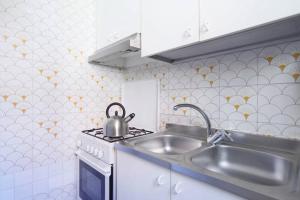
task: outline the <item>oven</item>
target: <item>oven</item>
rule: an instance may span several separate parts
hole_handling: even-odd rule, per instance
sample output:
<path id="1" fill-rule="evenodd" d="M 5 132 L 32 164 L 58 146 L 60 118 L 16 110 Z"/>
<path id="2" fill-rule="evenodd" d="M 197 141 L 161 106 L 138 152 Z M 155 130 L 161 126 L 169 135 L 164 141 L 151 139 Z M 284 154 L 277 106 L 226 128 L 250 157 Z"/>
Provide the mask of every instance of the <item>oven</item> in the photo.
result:
<path id="1" fill-rule="evenodd" d="M 92 156 L 86 152 L 81 150 L 76 151 L 77 163 L 77 168 L 76 172 L 77 182 L 77 200 L 113 200 L 113 170 L 112 165 L 106 163 Z"/>

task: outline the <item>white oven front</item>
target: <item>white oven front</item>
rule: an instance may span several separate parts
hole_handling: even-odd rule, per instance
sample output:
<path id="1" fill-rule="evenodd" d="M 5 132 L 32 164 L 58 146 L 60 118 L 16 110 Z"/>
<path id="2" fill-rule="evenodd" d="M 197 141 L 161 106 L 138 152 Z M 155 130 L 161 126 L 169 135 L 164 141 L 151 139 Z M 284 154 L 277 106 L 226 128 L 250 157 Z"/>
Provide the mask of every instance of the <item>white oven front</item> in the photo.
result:
<path id="1" fill-rule="evenodd" d="M 76 153 L 77 161 L 77 168 L 76 172 L 77 182 L 77 196 L 78 200 L 113 200 L 113 183 L 112 185 L 113 178 L 112 171 L 113 173 L 112 165 L 106 163 L 94 157 L 82 150 L 78 150 Z"/>

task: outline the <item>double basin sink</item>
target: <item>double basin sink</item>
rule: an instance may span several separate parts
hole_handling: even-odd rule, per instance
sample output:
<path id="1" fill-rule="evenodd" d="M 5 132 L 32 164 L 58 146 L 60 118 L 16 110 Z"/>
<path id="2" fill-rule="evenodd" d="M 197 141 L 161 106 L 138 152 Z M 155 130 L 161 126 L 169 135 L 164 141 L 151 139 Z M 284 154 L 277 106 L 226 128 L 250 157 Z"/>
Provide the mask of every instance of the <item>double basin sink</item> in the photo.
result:
<path id="1" fill-rule="evenodd" d="M 269 149 L 262 146 L 256 146 L 244 144 L 227 143 L 223 143 L 216 145 L 208 145 L 204 140 L 200 140 L 196 138 L 183 135 L 164 133 L 166 134 L 155 134 L 151 136 L 142 137 L 139 139 L 129 140 L 128 143 L 147 152 L 163 157 L 176 158 L 181 157 L 186 164 L 195 168 L 203 169 L 221 176 L 233 178 L 257 185 L 271 187 L 278 187 L 282 186 L 286 188 L 291 192 L 297 192 L 300 180 L 299 158 L 296 153 L 289 150 L 296 147 L 287 143 L 288 144 L 280 145 L 288 149 L 276 149 L 274 146 L 275 142 L 268 142 L 273 145 Z M 237 136 L 238 142 L 240 140 Z"/>

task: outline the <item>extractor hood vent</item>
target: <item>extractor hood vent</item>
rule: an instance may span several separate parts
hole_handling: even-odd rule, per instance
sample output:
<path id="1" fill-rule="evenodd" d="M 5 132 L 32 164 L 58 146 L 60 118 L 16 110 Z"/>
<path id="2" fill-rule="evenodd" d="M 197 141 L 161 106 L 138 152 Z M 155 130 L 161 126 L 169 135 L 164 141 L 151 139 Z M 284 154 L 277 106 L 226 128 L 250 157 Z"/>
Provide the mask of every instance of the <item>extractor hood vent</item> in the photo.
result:
<path id="1" fill-rule="evenodd" d="M 140 50 L 141 46 L 140 41 L 141 41 L 140 34 L 137 33 L 114 43 L 110 45 L 96 51 L 93 55 L 88 58 L 88 62 L 91 63 L 105 66 L 122 68 L 124 67 L 128 67 L 149 62 L 149 59 L 145 58 L 141 58 Z"/>
<path id="2" fill-rule="evenodd" d="M 170 63 L 180 63 L 194 60 L 198 59 L 202 57 L 208 57 L 232 52 L 239 51 L 242 49 L 247 49 L 270 45 L 286 41 L 298 40 L 300 36 L 300 15 L 295 15 L 285 19 L 270 23 L 262 25 L 249 29 L 231 34 L 221 37 L 205 41 L 199 42 L 183 47 L 170 50 L 156 54 L 150 57 L 157 60 Z"/>

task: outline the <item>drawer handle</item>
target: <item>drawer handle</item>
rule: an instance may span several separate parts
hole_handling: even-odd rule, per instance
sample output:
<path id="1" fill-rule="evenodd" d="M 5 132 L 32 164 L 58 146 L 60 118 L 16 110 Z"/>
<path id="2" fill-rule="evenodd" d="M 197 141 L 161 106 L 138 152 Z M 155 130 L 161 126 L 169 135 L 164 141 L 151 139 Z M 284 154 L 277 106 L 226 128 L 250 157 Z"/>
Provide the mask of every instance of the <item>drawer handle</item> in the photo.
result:
<path id="1" fill-rule="evenodd" d="M 174 187 L 174 194 L 177 195 L 181 193 L 182 191 L 183 190 L 179 187 L 183 184 L 179 182 L 175 184 Z"/>
<path id="2" fill-rule="evenodd" d="M 164 183 L 164 177 L 165 176 L 161 175 L 157 177 L 156 182 L 158 186 L 164 185 L 165 181 Z"/>

